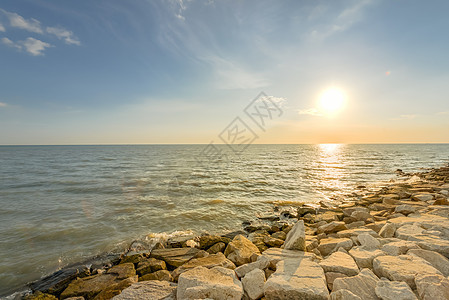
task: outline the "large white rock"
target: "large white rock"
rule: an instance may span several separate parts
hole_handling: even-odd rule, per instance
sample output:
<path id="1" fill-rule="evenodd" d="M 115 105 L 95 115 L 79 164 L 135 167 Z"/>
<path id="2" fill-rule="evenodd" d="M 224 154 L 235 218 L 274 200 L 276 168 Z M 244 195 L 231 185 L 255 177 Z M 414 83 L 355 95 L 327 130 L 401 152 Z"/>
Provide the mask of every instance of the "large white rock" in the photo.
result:
<path id="1" fill-rule="evenodd" d="M 294 299 L 327 300 L 329 296 L 324 271 L 317 263 L 307 259 L 286 259 L 278 262 L 276 272 L 271 275 L 265 284 L 264 288 L 264 292 L 266 299 L 281 300 L 286 299 Z"/>
<path id="2" fill-rule="evenodd" d="M 381 256 L 374 258 L 373 263 L 373 269 L 376 275 L 380 277 L 384 277 L 389 279 L 393 281 L 404 281 L 413 289 L 415 288 L 415 284 L 414 280 L 415 276 L 419 273 L 426 274 L 441 274 L 438 270 L 431 266 L 429 263 L 422 259 L 415 256 L 407 255 L 401 255 L 399 256 Z"/>
<path id="3" fill-rule="evenodd" d="M 342 252 L 338 251 L 333 253 L 328 257 L 319 263 L 325 272 L 335 272 L 345 274 L 349 276 L 354 276 L 359 273 L 359 269 L 356 263 L 353 258 L 349 255 Z"/>
<path id="4" fill-rule="evenodd" d="M 340 290 L 333 292 L 330 295 L 330 300 L 362 300 L 360 297 L 354 294 L 348 290 L 344 289 L 340 289 Z"/>
<path id="5" fill-rule="evenodd" d="M 253 300 L 261 298 L 264 294 L 265 274 L 265 272 L 259 269 L 255 269 L 245 275 L 242 279 L 242 282 L 244 290 L 250 299 Z"/>
<path id="6" fill-rule="evenodd" d="M 263 270 L 269 266 L 270 260 L 267 256 L 260 255 L 257 260 L 257 261 L 247 264 L 242 265 L 236 268 L 235 271 L 238 277 L 241 278 L 245 276 L 248 273 L 256 269 L 258 269 Z"/>
<path id="7" fill-rule="evenodd" d="M 418 274 L 415 279 L 416 284 L 418 293 L 421 299 L 424 300 L 449 299 L 449 279 L 441 275 L 437 274 Z"/>
<path id="8" fill-rule="evenodd" d="M 238 266 L 251 262 L 251 256 L 255 253 L 260 253 L 259 249 L 249 240 L 245 237 L 241 235 L 237 235 L 227 246 L 225 250 L 224 254 L 227 258 Z"/>
<path id="9" fill-rule="evenodd" d="M 293 227 L 288 233 L 284 244 L 284 249 L 291 250 L 307 251 L 306 250 L 306 245 L 304 221 L 300 219 Z"/>
<path id="10" fill-rule="evenodd" d="M 165 281 L 151 280 L 149 281 L 144 281 L 132 284 L 131 286 L 125 289 L 118 295 L 112 298 L 114 300 L 139 300 L 143 299 L 166 300 L 173 300 L 177 298 L 175 297 L 176 291 L 176 284 Z"/>
<path id="11" fill-rule="evenodd" d="M 353 245 L 353 243 L 351 239 L 347 238 L 329 238 L 325 239 L 320 240 L 320 246 L 319 244 L 318 249 L 323 256 L 326 256 L 333 252 L 337 250 L 341 247 L 348 251 L 349 250 L 350 250 Z"/>
<path id="12" fill-rule="evenodd" d="M 379 300 L 375 293 L 375 288 L 379 280 L 375 274 L 371 270 L 367 269 L 364 269 L 356 276 L 344 278 L 338 278 L 334 280 L 333 287 L 333 292 L 343 289 L 347 290 L 364 300 Z"/>
<path id="13" fill-rule="evenodd" d="M 211 298 L 217 300 L 240 300 L 243 295 L 243 288 L 241 283 L 237 278 L 234 271 L 232 270 L 221 267 L 216 267 L 209 269 L 200 266 L 183 273 L 178 278 L 177 299 L 183 299 L 183 300 Z"/>
<path id="14" fill-rule="evenodd" d="M 382 251 L 389 255 L 396 256 L 404 254 L 406 254 L 408 250 L 413 249 L 419 249 L 419 248 L 415 242 L 405 241 L 397 241 L 399 242 L 394 242 L 386 244 L 382 247 Z"/>
<path id="15" fill-rule="evenodd" d="M 449 259 L 438 253 L 433 251 L 420 249 L 412 249 L 407 252 L 408 256 L 409 255 L 417 256 L 425 260 L 430 263 L 430 264 L 441 272 L 444 276 L 449 277 Z"/>
<path id="16" fill-rule="evenodd" d="M 373 259 L 376 257 L 381 256 L 386 254 L 382 251 L 378 249 L 372 250 L 367 250 L 362 248 L 358 246 L 359 247 L 354 247 L 349 251 L 349 255 L 351 255 L 360 269 L 367 268 L 372 269 Z"/>
<path id="17" fill-rule="evenodd" d="M 409 286 L 404 282 L 384 280 L 377 281 L 377 284 L 375 290 L 376 295 L 383 300 L 418 300 L 417 298 Z"/>

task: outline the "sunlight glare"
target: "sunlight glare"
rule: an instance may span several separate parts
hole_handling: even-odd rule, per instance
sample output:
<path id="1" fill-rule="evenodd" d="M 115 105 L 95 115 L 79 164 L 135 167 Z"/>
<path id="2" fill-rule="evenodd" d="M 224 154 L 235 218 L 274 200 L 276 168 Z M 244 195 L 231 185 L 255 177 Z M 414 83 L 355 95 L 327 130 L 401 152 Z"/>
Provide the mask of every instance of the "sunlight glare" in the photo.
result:
<path id="1" fill-rule="evenodd" d="M 328 115 L 332 115 L 336 113 L 342 109 L 345 103 L 345 93 L 341 90 L 337 88 L 329 88 L 322 93 L 319 99 L 319 107 L 322 111 Z"/>

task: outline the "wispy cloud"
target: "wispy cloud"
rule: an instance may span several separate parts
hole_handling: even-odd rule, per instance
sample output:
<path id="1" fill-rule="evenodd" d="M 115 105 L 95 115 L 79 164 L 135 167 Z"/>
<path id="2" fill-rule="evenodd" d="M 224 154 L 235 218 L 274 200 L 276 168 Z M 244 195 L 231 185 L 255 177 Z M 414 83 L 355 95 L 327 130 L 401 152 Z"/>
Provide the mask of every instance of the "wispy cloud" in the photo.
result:
<path id="1" fill-rule="evenodd" d="M 0 9 L 1 11 L 2 12 L 6 15 L 10 22 L 10 26 L 26 30 L 27 31 L 42 34 L 43 32 L 42 28 L 41 27 L 40 21 L 37 20 L 33 18 L 29 19 L 28 20 L 24 18 L 16 13 L 9 12 L 2 9 Z"/>
<path id="2" fill-rule="evenodd" d="M 449 115 L 449 111 L 443 111 L 441 112 L 437 112 L 436 115 Z"/>
<path id="3" fill-rule="evenodd" d="M 45 54 L 43 53 L 46 48 L 52 47 L 52 45 L 50 44 L 34 38 L 30 37 L 23 41 L 14 42 L 8 38 L 5 37 L 1 39 L 2 43 L 10 47 L 16 48 L 16 49 L 20 50 L 24 50 L 30 54 L 34 56 L 41 56 Z"/>
<path id="4" fill-rule="evenodd" d="M 11 47 L 21 50 L 22 48 L 22 46 L 17 43 L 16 43 L 12 41 L 8 38 L 7 37 L 3 37 L 1 40 L 2 43 L 10 47 Z"/>
<path id="5" fill-rule="evenodd" d="M 6 30 L 4 26 L 0 23 L 0 32 L 5 32 Z"/>
<path id="6" fill-rule="evenodd" d="M 0 108 L 2 107 L 6 107 L 9 105 L 7 103 L 1 102 L 0 103 Z"/>
<path id="7" fill-rule="evenodd" d="M 319 112 L 319 110 L 315 108 L 311 108 L 307 109 L 299 110 L 298 113 L 300 115 L 304 115 L 319 116 L 323 116 L 323 114 Z"/>
<path id="8" fill-rule="evenodd" d="M 401 115 L 398 117 L 390 119 L 392 120 L 411 120 L 416 118 L 418 116 L 415 114 L 408 114 L 406 115 Z"/>
<path id="9" fill-rule="evenodd" d="M 80 46 L 79 45 L 81 44 L 78 38 L 74 36 L 73 32 L 68 30 L 61 27 L 47 27 L 46 29 L 47 33 L 53 34 L 54 35 L 58 38 L 65 41 L 65 43 L 71 45 L 71 44 Z"/>

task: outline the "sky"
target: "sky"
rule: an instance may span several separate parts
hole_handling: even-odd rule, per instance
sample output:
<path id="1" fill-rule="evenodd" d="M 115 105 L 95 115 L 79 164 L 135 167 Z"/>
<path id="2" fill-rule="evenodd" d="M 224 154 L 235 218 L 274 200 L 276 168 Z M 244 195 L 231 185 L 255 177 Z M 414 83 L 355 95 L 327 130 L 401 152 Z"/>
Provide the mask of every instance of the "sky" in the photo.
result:
<path id="1" fill-rule="evenodd" d="M 449 143 L 449 28 L 449 1 L 382 0 L 332 1 L 309 0 L 275 1 L 182 0 L 84 1 L 4 0 L 0 2 L 0 145 L 43 144 L 60 144 L 232 143 L 228 133 L 231 128 L 253 134 L 255 143 Z M 329 113 L 320 108 L 320 98 L 329 89 L 337 89 L 345 101 L 336 111 Z M 250 112 L 262 103 L 274 105 L 272 110 L 267 109 L 262 127 Z M 257 98 L 262 91 L 267 97 Z"/>

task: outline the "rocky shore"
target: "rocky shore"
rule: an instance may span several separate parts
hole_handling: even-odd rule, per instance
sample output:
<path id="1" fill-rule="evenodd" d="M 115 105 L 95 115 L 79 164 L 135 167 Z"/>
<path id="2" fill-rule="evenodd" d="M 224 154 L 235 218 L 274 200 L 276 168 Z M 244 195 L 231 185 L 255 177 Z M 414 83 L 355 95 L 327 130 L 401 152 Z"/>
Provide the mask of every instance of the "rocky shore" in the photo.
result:
<path id="1" fill-rule="evenodd" d="M 68 299 L 72 300 L 109 299 L 216 299 L 363 299 L 405 299 L 449 299 L 449 165 L 438 169 L 412 174 L 396 171 L 403 177 L 410 177 L 407 181 L 394 182 L 371 193 L 361 193 L 356 201 L 348 202 L 338 207 L 324 204 L 320 207 L 303 205 L 288 211 L 278 210 L 277 215 L 265 217 L 262 223 L 244 223 L 244 230 L 223 235 L 180 236 L 157 243 L 143 240 L 134 242 L 126 253 L 119 256 L 98 257 L 89 262 L 67 267 L 30 285 L 33 294 L 24 296 L 23 299 Z"/>

